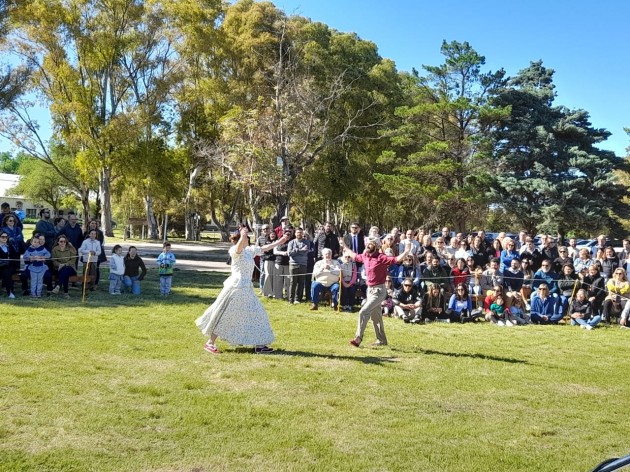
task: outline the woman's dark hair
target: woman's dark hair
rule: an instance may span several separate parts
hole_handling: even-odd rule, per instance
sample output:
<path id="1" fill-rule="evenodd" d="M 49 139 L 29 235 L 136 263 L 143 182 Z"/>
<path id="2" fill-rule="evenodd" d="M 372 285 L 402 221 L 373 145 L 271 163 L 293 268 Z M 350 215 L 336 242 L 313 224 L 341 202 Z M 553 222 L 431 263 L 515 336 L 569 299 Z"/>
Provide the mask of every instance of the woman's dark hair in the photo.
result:
<path id="1" fill-rule="evenodd" d="M 240 238 L 240 233 L 234 233 L 230 235 L 230 241 L 232 244 L 236 244 Z"/>
<path id="2" fill-rule="evenodd" d="M 466 300 L 468 299 L 469 293 L 467 285 L 463 283 L 458 283 L 456 287 L 456 289 L 455 293 L 458 300 Z M 460 296 L 460 295 L 457 290 L 460 288 L 464 289 L 463 295 Z"/>

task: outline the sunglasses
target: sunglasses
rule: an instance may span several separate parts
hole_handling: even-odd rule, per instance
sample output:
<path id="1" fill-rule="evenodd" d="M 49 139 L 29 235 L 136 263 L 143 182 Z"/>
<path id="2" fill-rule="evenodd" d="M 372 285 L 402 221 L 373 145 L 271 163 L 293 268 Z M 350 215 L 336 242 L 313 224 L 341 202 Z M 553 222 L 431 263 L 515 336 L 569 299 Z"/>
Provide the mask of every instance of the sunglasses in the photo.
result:
<path id="1" fill-rule="evenodd" d="M 403 284 L 404 287 L 412 287 L 412 285 L 407 284 Z"/>

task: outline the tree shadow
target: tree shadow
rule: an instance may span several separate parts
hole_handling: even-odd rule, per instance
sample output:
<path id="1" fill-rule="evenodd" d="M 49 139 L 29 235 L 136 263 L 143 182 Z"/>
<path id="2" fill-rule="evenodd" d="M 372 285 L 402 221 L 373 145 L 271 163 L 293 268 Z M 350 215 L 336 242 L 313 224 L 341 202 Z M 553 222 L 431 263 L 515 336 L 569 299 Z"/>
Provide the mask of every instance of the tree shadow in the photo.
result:
<path id="1" fill-rule="evenodd" d="M 490 355 L 479 353 L 470 353 L 448 352 L 434 350 L 421 348 L 418 348 L 410 350 L 403 350 L 395 348 L 392 348 L 393 351 L 398 351 L 408 353 L 416 353 L 428 355 L 438 355 L 459 358 L 468 358 L 485 360 L 517 364 L 530 364 L 530 362 L 526 360 L 513 358 Z"/>
<path id="2" fill-rule="evenodd" d="M 399 362 L 398 358 L 394 356 L 384 356 L 380 357 L 374 356 L 351 356 L 327 354 L 322 354 L 313 352 L 301 351 L 296 351 L 280 349 L 275 349 L 273 353 L 265 354 L 265 356 L 275 357 L 282 356 L 293 356 L 305 358 L 315 358 L 344 361 L 355 361 L 370 365 L 382 365 L 388 363 Z M 234 350 L 241 353 L 254 351 L 250 348 L 245 348 L 239 347 Z"/>

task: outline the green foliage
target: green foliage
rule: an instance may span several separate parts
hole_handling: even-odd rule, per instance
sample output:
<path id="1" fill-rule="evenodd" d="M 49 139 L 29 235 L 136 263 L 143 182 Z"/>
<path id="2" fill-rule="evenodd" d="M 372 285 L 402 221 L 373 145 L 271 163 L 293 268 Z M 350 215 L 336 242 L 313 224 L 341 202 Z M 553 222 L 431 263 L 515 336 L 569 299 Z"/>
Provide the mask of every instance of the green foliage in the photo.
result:
<path id="1" fill-rule="evenodd" d="M 621 200 L 627 189 L 616 180 L 615 170 L 626 168 L 626 164 L 609 151 L 603 151 L 595 147 L 610 135 L 609 131 L 592 128 L 587 111 L 571 110 L 561 106 L 553 106 L 554 86 L 552 81 L 553 71 L 536 62 L 512 79 L 493 102 L 498 106 L 511 108 L 510 116 L 502 121 L 494 134 L 497 144 L 495 151 L 498 173 L 488 194 L 491 199 L 515 217 L 523 227 L 534 234 L 539 230 L 565 235 L 569 230 L 591 235 L 604 229 L 614 231 L 618 226 L 610 211 L 621 215 L 627 214 L 629 207 Z"/>
<path id="2" fill-rule="evenodd" d="M 0 155 L 0 173 L 16 174 L 18 173 L 18 169 L 21 163 L 27 157 L 24 153 L 20 152 L 14 157 L 11 153 L 7 152 L 2 152 Z"/>
<path id="3" fill-rule="evenodd" d="M 356 349 L 346 344 L 356 328 L 356 314 L 334 313 L 325 309 L 309 314 L 304 306 L 263 300 L 276 335 L 275 355 L 253 355 L 251 347 L 232 347 L 220 341 L 221 355 L 212 356 L 201 349 L 205 340 L 193 323 L 217 294 L 226 275 L 180 270 L 174 275 L 172 299 L 159 298 L 157 270 L 151 268 L 138 297 L 90 293 L 85 304 L 80 303 L 79 289 L 70 289 L 71 299 L 18 300 L 6 303 L 0 317 L 0 383 L 2 387 L 0 425 L 0 460 L 4 470 L 123 471 L 215 469 L 229 471 L 356 470 L 408 470 L 466 472 L 505 470 L 517 472 L 591 470 L 599 461 L 627 453 L 627 413 L 618 402 L 630 395 L 623 359 L 602 374 L 602 362 L 627 348 L 627 331 L 604 327 L 589 332 L 568 326 L 533 326 L 497 329 L 487 323 L 412 325 L 388 318 L 384 321 L 391 346 L 377 349 L 368 347 L 374 333 L 366 332 L 366 346 Z M 579 352 L 579 362 L 570 361 Z"/>
<path id="4" fill-rule="evenodd" d="M 19 195 L 37 201 L 42 201 L 48 203 L 55 210 L 63 207 L 71 203 L 69 206 L 73 208 L 77 205 L 77 196 L 67 186 L 65 180 L 48 164 L 38 159 L 27 157 L 21 160 L 17 173 L 21 176 L 19 183 L 9 191 L 12 195 Z M 58 166 L 67 168 L 72 166 L 70 160 L 59 157 L 55 159 Z"/>

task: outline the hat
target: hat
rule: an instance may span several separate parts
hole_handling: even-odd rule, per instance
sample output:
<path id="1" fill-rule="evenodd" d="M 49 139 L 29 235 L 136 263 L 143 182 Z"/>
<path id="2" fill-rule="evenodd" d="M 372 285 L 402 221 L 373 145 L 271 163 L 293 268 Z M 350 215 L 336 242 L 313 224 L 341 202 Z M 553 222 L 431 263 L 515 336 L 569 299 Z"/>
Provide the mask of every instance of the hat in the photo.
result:
<path id="1" fill-rule="evenodd" d="M 289 217 L 288 216 L 285 216 L 281 217 L 280 221 L 289 221 Z"/>

